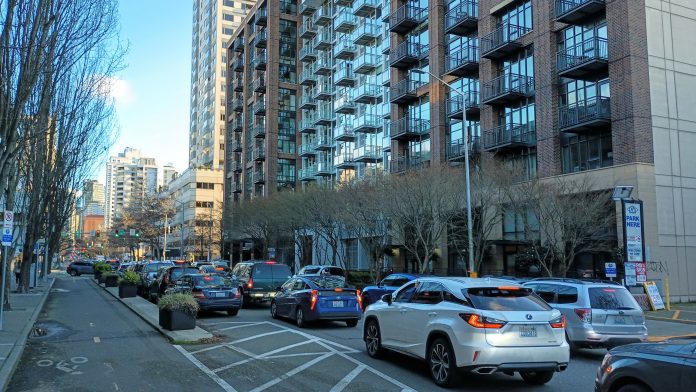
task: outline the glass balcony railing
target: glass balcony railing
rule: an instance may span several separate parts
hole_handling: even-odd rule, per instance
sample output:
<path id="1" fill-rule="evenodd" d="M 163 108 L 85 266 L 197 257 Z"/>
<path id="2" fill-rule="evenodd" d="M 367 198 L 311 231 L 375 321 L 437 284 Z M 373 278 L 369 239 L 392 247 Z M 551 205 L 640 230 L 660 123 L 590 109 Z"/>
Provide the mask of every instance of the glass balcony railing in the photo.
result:
<path id="1" fill-rule="evenodd" d="M 356 165 L 352 151 L 344 151 L 344 152 L 334 156 L 334 166 L 339 169 L 353 168 Z"/>
<path id="2" fill-rule="evenodd" d="M 390 50 L 389 58 L 390 66 L 397 68 L 406 68 L 418 62 L 422 58 L 428 55 L 428 45 L 419 44 L 414 42 L 404 41 L 391 51 Z"/>
<path id="3" fill-rule="evenodd" d="M 255 169 L 253 173 L 253 182 L 256 184 L 261 184 L 265 183 L 265 174 L 263 170 L 264 169 Z"/>
<path id="4" fill-rule="evenodd" d="M 334 174 L 335 170 L 333 164 L 333 162 L 329 161 L 318 161 L 316 164 L 316 175 L 321 176 L 330 176 Z"/>
<path id="5" fill-rule="evenodd" d="M 430 121 L 425 119 L 410 117 L 404 117 L 390 122 L 390 135 L 392 139 L 399 140 L 409 140 L 416 139 L 430 132 Z"/>
<path id="6" fill-rule="evenodd" d="M 317 105 L 317 101 L 313 98 L 311 90 L 306 92 L 303 92 L 303 93 L 300 100 L 300 105 L 301 109 L 309 110 L 311 109 L 315 109 Z"/>
<path id="7" fill-rule="evenodd" d="M 417 90 L 421 87 L 427 84 L 425 81 L 407 79 L 403 79 L 390 88 L 390 101 L 393 103 L 402 104 L 414 99 L 417 97 Z"/>
<path id="8" fill-rule="evenodd" d="M 301 4 L 300 5 L 300 13 L 303 15 L 312 15 L 317 9 L 321 4 L 322 3 L 315 0 L 302 0 Z"/>
<path id="9" fill-rule="evenodd" d="M 335 89 L 334 85 L 332 83 L 328 83 L 324 82 L 326 83 L 321 83 L 316 86 L 314 90 L 313 98 L 324 101 L 331 99 L 334 95 Z"/>
<path id="10" fill-rule="evenodd" d="M 317 82 L 317 75 L 313 66 L 306 66 L 303 70 L 300 75 L 300 84 L 307 86 L 315 85 Z"/>
<path id="11" fill-rule="evenodd" d="M 315 11 L 314 15 L 313 20 L 316 25 L 327 26 L 332 22 L 332 16 L 330 7 L 321 7 Z"/>
<path id="12" fill-rule="evenodd" d="M 555 15 L 557 21 L 570 24 L 574 24 L 596 14 L 605 8 L 606 4 L 605 0 L 556 0 L 555 5 Z"/>
<path id="13" fill-rule="evenodd" d="M 409 170 L 414 170 L 426 168 L 430 166 L 430 161 L 419 155 L 416 155 L 407 157 L 403 156 L 398 156 L 391 159 L 389 166 L 389 171 L 394 174 L 401 173 L 405 172 Z"/>
<path id="14" fill-rule="evenodd" d="M 305 181 L 310 181 L 315 180 L 317 169 L 315 164 L 314 164 L 306 166 L 300 169 L 299 174 L 300 180 Z"/>
<path id="15" fill-rule="evenodd" d="M 317 127 L 315 124 L 315 120 L 314 116 L 308 116 L 310 117 L 305 117 L 301 120 L 300 125 L 300 132 L 303 133 L 312 133 L 316 132 Z"/>
<path id="16" fill-rule="evenodd" d="M 265 115 L 266 111 L 266 102 L 265 98 L 257 101 L 253 104 L 254 115 Z"/>
<path id="17" fill-rule="evenodd" d="M 446 159 L 449 161 L 463 161 L 465 158 L 466 150 L 465 141 L 461 139 L 451 141 L 447 144 L 446 155 Z M 479 154 L 481 151 L 480 136 L 471 136 L 469 143 L 469 154 Z"/>
<path id="18" fill-rule="evenodd" d="M 468 119 L 468 117 L 478 115 L 480 111 L 479 93 L 476 89 L 463 92 L 466 94 L 465 98 L 458 94 L 454 95 L 449 99 L 447 101 L 447 113 L 448 117 L 456 119 L 463 119 L 465 111 Z"/>
<path id="19" fill-rule="evenodd" d="M 358 133 L 373 133 L 378 132 L 382 129 L 383 119 L 375 114 L 364 114 L 356 117 L 353 123 L 353 132 Z"/>
<path id="20" fill-rule="evenodd" d="M 445 16 L 445 34 L 463 35 L 475 28 L 478 23 L 478 0 L 461 0 L 458 4 L 448 10 Z"/>
<path id="21" fill-rule="evenodd" d="M 504 104 L 519 100 L 526 97 L 533 95 L 535 90 L 535 81 L 533 77 L 516 74 L 505 74 L 490 81 L 483 84 L 481 98 L 483 103 L 488 104 Z"/>
<path id="22" fill-rule="evenodd" d="M 258 48 L 266 48 L 268 38 L 268 34 L 267 29 L 263 29 L 258 32 L 257 32 L 255 37 L 254 40 L 254 46 Z"/>
<path id="23" fill-rule="evenodd" d="M 358 0 L 353 2 L 352 10 L 353 14 L 361 17 L 365 17 L 376 14 L 376 11 L 380 9 L 382 5 L 380 0 Z"/>
<path id="24" fill-rule="evenodd" d="M 479 55 L 478 46 L 475 42 L 469 41 L 469 43 L 456 52 L 446 55 L 445 64 L 445 73 L 448 74 L 458 76 L 465 76 L 469 74 L 477 72 L 479 67 Z"/>
<path id="25" fill-rule="evenodd" d="M 255 57 L 253 62 L 255 70 L 265 70 L 267 65 L 267 56 L 265 50 L 261 53 L 257 53 L 256 57 Z"/>
<path id="26" fill-rule="evenodd" d="M 337 39 L 333 48 L 333 57 L 340 59 L 352 59 L 355 55 L 357 50 L 357 46 L 350 41 L 346 36 L 342 39 Z"/>
<path id="27" fill-rule="evenodd" d="M 307 156 L 312 156 L 316 155 L 315 147 L 314 142 L 313 140 L 307 140 L 302 142 L 299 149 L 299 154 L 304 157 Z"/>
<path id="28" fill-rule="evenodd" d="M 317 33 L 316 28 L 312 22 L 311 23 L 311 19 L 309 22 L 306 22 L 301 25 L 299 30 L 299 34 L 301 38 L 306 39 L 311 39 L 315 37 Z"/>
<path id="29" fill-rule="evenodd" d="M 334 20 L 334 31 L 344 33 L 349 33 L 353 31 L 353 29 L 357 26 L 358 22 L 356 16 L 350 13 L 346 12 L 340 12 Z"/>
<path id="30" fill-rule="evenodd" d="M 355 83 L 356 79 L 353 72 L 352 67 L 349 63 L 344 63 L 340 64 L 337 64 L 336 71 L 334 75 L 334 82 L 337 86 L 352 87 Z"/>
<path id="31" fill-rule="evenodd" d="M 354 153 L 355 158 L 355 162 L 366 163 L 372 163 L 377 162 L 382 160 L 381 147 L 376 145 L 370 145 L 357 148 Z"/>
<path id="32" fill-rule="evenodd" d="M 353 100 L 357 103 L 375 103 L 381 96 L 381 86 L 369 83 L 365 83 L 357 87 L 352 90 L 352 96 Z"/>
<path id="33" fill-rule="evenodd" d="M 405 34 L 427 19 L 428 13 L 427 8 L 415 6 L 410 4 L 405 4 L 400 7 L 390 15 L 389 20 L 390 31 L 401 34 Z"/>
<path id="34" fill-rule="evenodd" d="M 325 50 L 330 48 L 332 44 L 333 37 L 331 30 L 325 29 L 320 32 L 317 35 L 313 40 L 312 45 L 316 50 Z"/>
<path id="35" fill-rule="evenodd" d="M 611 121 L 611 106 L 609 97 L 593 97 L 560 107 L 558 119 L 560 131 L 577 132 L 607 126 Z"/>
<path id="36" fill-rule="evenodd" d="M 531 147 L 536 144 L 536 134 L 533 124 L 527 124 L 507 123 L 499 126 L 485 132 L 483 136 L 483 148 L 485 151 L 508 150 Z"/>
<path id="37" fill-rule="evenodd" d="M 254 21 L 256 25 L 266 26 L 267 22 L 268 14 L 268 9 L 266 8 L 260 8 L 256 10 Z"/>
<path id="38" fill-rule="evenodd" d="M 375 70 L 379 66 L 380 62 L 380 58 L 379 54 L 366 52 L 358 55 L 355 59 L 353 63 L 354 67 L 354 72 L 357 73 L 364 74 L 369 73 Z"/>
<path id="39" fill-rule="evenodd" d="M 315 124 L 318 125 L 323 125 L 325 126 L 330 125 L 333 123 L 335 116 L 333 112 L 333 108 L 329 109 L 323 110 L 318 110 L 315 114 Z"/>
<path id="40" fill-rule="evenodd" d="M 237 52 L 243 52 L 244 50 L 244 40 L 242 36 L 241 35 L 236 38 L 235 39 L 233 45 L 233 50 Z"/>
<path id="41" fill-rule="evenodd" d="M 263 146 L 255 146 L 253 150 L 253 159 L 256 161 L 264 161 L 266 157 L 265 150 Z"/>
<path id="42" fill-rule="evenodd" d="M 344 94 L 336 98 L 334 102 L 334 108 L 337 113 L 346 114 L 351 114 L 355 111 L 357 106 L 355 104 L 350 98 L 350 94 Z"/>
<path id="43" fill-rule="evenodd" d="M 361 23 L 360 23 L 352 34 L 352 40 L 354 44 L 361 45 L 369 45 L 375 41 L 380 35 L 380 26 L 376 23 L 365 20 Z"/>
<path id="44" fill-rule="evenodd" d="M 499 59 L 517 51 L 522 48 L 522 44 L 520 38 L 533 30 L 528 27 L 515 25 L 510 23 L 504 23 L 486 36 L 480 39 L 481 51 L 481 57 L 492 59 Z"/>
<path id="45" fill-rule="evenodd" d="M 317 53 L 313 46 L 312 45 L 308 45 L 301 48 L 299 53 L 299 57 L 300 61 L 305 62 L 310 62 L 315 61 L 317 57 Z"/>
<path id="46" fill-rule="evenodd" d="M 334 128 L 334 139 L 338 141 L 355 141 L 355 134 L 353 131 L 353 126 L 351 122 L 348 122 Z"/>
<path id="47" fill-rule="evenodd" d="M 315 140 L 314 148 L 318 151 L 323 151 L 330 150 L 333 146 L 333 140 L 327 135 L 318 135 L 316 139 Z"/>
<path id="48" fill-rule="evenodd" d="M 257 138 L 264 138 L 266 134 L 266 125 L 264 124 L 254 124 L 252 127 L 252 137 Z"/>
<path id="49" fill-rule="evenodd" d="M 597 79 L 599 75 L 606 76 L 608 65 L 608 43 L 606 38 L 593 37 L 562 50 L 557 53 L 557 69 L 560 76 L 581 79 L 585 77 L 589 77 L 593 79 Z"/>

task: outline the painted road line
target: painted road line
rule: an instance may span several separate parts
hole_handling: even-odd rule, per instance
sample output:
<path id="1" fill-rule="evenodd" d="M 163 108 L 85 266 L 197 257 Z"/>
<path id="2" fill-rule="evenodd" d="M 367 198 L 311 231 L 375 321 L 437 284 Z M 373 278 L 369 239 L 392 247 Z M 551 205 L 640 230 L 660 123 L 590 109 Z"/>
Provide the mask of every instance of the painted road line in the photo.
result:
<path id="1" fill-rule="evenodd" d="M 101 343 L 101 342 L 100 338 L 95 336 L 94 338 L 93 336 L 94 343 Z"/>
<path id="2" fill-rule="evenodd" d="M 224 390 L 228 392 L 238 392 L 234 388 L 212 371 L 206 366 L 197 359 L 191 354 L 186 351 L 185 349 L 178 345 L 173 346 L 186 357 L 190 361 L 207 375 L 215 382 Z"/>
<path id="3" fill-rule="evenodd" d="M 191 354 L 198 354 L 203 352 L 212 350 L 217 349 L 222 347 L 226 347 L 233 348 L 229 346 L 236 344 L 262 337 L 267 336 L 288 332 L 284 330 L 276 331 L 266 333 L 245 338 L 241 339 L 222 345 L 217 345 L 194 351 L 191 351 Z M 254 356 L 253 352 L 250 356 Z"/>
<path id="4" fill-rule="evenodd" d="M 295 368 L 280 376 L 258 387 L 251 390 L 250 392 L 260 392 L 265 390 L 279 383 L 284 380 L 293 376 L 299 373 L 332 356 L 334 353 L 328 353 L 312 360 L 300 366 Z"/>
<path id="5" fill-rule="evenodd" d="M 358 353 L 359 351 L 349 347 L 333 341 L 321 338 L 299 330 L 294 329 L 278 324 L 271 322 L 265 322 L 276 327 L 285 329 L 290 332 L 300 335 L 308 339 L 317 339 L 318 342 L 321 341 L 325 342 L 334 346 L 343 349 L 347 353 Z"/>
<path id="6" fill-rule="evenodd" d="M 216 369 L 213 369 L 213 372 L 217 373 L 239 365 L 244 364 L 250 362 L 254 360 L 262 359 L 270 355 L 274 354 L 293 348 L 310 343 L 315 341 L 304 341 L 287 346 L 283 347 L 258 355 L 254 355 L 250 358 L 244 359 L 228 365 L 226 365 Z"/>
<path id="7" fill-rule="evenodd" d="M 675 310 L 675 311 L 671 318 L 674 319 L 679 319 L 680 313 L 681 315 L 681 310 Z"/>
<path id="8" fill-rule="evenodd" d="M 332 388 L 329 392 L 342 392 L 345 388 L 347 386 L 358 376 L 358 374 L 362 372 L 367 366 L 365 365 L 358 365 L 354 370 L 349 373 Z"/>
<path id="9" fill-rule="evenodd" d="M 252 326 L 264 325 L 263 324 L 265 323 L 248 323 L 250 324 L 237 325 L 229 327 L 218 329 L 218 331 L 225 331 Z"/>

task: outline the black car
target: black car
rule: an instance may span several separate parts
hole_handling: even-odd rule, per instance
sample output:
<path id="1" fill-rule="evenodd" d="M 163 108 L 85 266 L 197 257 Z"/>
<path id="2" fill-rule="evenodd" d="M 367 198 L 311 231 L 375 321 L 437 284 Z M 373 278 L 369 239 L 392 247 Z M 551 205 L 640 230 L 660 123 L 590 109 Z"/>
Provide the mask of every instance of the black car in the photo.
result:
<path id="1" fill-rule="evenodd" d="M 150 293 L 148 291 L 155 279 L 159 270 L 165 267 L 173 266 L 173 262 L 150 262 L 148 263 L 142 264 L 142 266 L 136 270 L 140 277 L 140 281 L 138 285 L 138 291 L 140 295 L 147 295 Z"/>
<path id="2" fill-rule="evenodd" d="M 173 292 L 178 293 L 191 293 L 199 304 L 201 310 L 215 310 L 226 311 L 231 316 L 237 315 L 242 303 L 241 294 L 236 284 L 231 279 L 217 275 L 191 274 L 187 274 L 182 276 L 175 282 L 174 286 L 167 290 L 167 293 Z"/>
<path id="3" fill-rule="evenodd" d="M 164 295 L 167 289 L 174 285 L 179 278 L 186 274 L 196 274 L 200 271 L 195 267 L 178 266 L 173 266 L 169 267 L 165 267 L 160 269 L 156 275 L 155 279 L 147 289 L 148 298 L 150 301 L 154 301 Z"/>
<path id="4" fill-rule="evenodd" d="M 632 344 L 616 347 L 606 354 L 597 374 L 595 385 L 595 392 L 631 392 L 686 391 L 696 389 L 696 336 L 669 339 L 658 343 L 642 343 Z"/>
<path id="5" fill-rule="evenodd" d="M 72 276 L 78 276 L 82 274 L 94 274 L 93 262 L 88 261 L 77 261 L 70 263 L 66 269 L 67 273 Z"/>
<path id="6" fill-rule="evenodd" d="M 278 287 L 285 283 L 292 275 L 288 266 L 284 264 L 280 264 L 273 261 L 248 261 L 237 263 L 232 271 L 232 278 L 238 281 L 242 292 L 243 299 L 243 303 L 247 304 L 253 301 L 258 302 L 263 302 L 270 301 L 275 295 Z"/>

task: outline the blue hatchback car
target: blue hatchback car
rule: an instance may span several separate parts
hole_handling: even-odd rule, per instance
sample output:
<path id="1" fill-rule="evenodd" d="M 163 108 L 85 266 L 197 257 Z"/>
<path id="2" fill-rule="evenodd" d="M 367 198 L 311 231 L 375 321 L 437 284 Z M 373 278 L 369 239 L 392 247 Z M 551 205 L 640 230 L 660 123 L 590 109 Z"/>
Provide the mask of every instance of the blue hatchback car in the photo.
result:
<path id="1" fill-rule="evenodd" d="M 327 276 L 303 276 L 289 279 L 279 289 L 271 303 L 271 317 L 276 318 L 283 317 L 293 319 L 301 329 L 307 322 L 320 320 L 345 321 L 348 327 L 355 327 L 362 316 L 362 308 L 360 291 L 353 288 L 346 287 L 345 279 L 341 277 Z"/>
<path id="2" fill-rule="evenodd" d="M 369 304 L 379 301 L 384 294 L 392 293 L 405 284 L 421 276 L 420 275 L 405 273 L 394 273 L 387 276 L 376 286 L 367 286 L 363 289 L 362 298 L 363 309 L 367 308 Z"/>

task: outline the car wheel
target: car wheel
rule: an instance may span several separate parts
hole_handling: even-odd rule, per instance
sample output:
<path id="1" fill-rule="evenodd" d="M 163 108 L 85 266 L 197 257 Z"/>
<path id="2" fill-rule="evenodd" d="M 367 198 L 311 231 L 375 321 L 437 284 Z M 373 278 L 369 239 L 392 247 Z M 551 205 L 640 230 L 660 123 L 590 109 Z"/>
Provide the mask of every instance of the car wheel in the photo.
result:
<path id="1" fill-rule="evenodd" d="M 228 309 L 227 312 L 228 315 L 231 316 L 236 316 L 238 314 L 239 310 L 240 309 Z"/>
<path id="2" fill-rule="evenodd" d="M 76 271 L 75 270 L 71 270 L 69 273 L 69 275 L 73 276 L 74 277 L 78 275 Z"/>
<path id="3" fill-rule="evenodd" d="M 381 334 L 378 322 L 374 319 L 370 319 L 367 323 L 365 330 L 365 339 L 366 349 L 369 356 L 373 358 L 377 358 L 381 357 L 384 351 L 381 345 Z"/>
<path id="4" fill-rule="evenodd" d="M 429 351 L 428 362 L 431 375 L 436 384 L 443 387 L 452 387 L 456 382 L 457 373 L 455 356 L 450 344 L 445 338 L 437 338 L 432 343 Z"/>
<path id="5" fill-rule="evenodd" d="M 304 313 L 301 306 L 296 309 L 296 323 L 299 328 L 304 328 L 304 327 L 306 323 L 304 315 Z"/>
<path id="6" fill-rule="evenodd" d="M 640 384 L 627 384 L 618 389 L 617 392 L 647 392 L 650 390 L 644 386 Z"/>
<path id="7" fill-rule="evenodd" d="M 358 319 L 352 319 L 350 320 L 346 320 L 346 323 L 347 327 L 352 327 L 350 328 L 357 326 L 358 322 Z"/>
<path id="8" fill-rule="evenodd" d="M 270 312 L 273 319 L 277 319 L 278 318 L 277 311 L 277 305 L 275 301 L 272 301 L 270 307 Z"/>
<path id="9" fill-rule="evenodd" d="M 526 383 L 536 385 L 542 385 L 548 383 L 552 378 L 554 374 L 554 371 L 536 371 L 532 372 L 520 372 L 521 376 Z"/>

